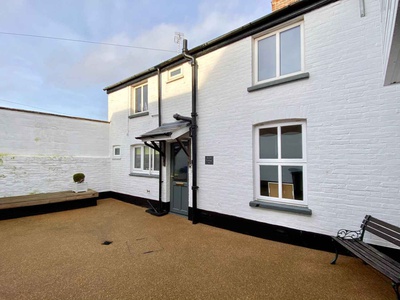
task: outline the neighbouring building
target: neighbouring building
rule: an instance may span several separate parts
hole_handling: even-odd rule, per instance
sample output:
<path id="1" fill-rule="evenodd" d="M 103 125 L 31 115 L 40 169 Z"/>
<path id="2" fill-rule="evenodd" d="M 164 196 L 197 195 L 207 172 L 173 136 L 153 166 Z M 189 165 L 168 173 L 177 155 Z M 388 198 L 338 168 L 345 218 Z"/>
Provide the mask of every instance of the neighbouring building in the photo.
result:
<path id="1" fill-rule="evenodd" d="M 91 188 L 99 192 L 105 192 L 110 191 L 110 151 L 108 146 L 109 142 L 109 122 L 72 117 L 0 107 L 0 198 L 5 197 L 72 190 L 74 182 L 72 178 L 74 173 L 83 172 L 86 176 L 86 180 Z"/>

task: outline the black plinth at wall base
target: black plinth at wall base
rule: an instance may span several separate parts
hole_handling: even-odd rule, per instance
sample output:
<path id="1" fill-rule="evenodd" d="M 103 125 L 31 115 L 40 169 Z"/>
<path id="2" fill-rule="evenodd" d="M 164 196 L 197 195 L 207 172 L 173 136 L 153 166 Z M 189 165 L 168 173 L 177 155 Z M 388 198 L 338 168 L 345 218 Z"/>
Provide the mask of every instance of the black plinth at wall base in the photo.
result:
<path id="1" fill-rule="evenodd" d="M 0 210 L 0 220 L 3 220 L 16 218 L 43 214 L 68 210 L 81 208 L 93 206 L 97 206 L 97 198 L 88 198 L 90 199 L 85 199 L 46 204 L 32 206 L 4 209 Z"/>
<path id="2" fill-rule="evenodd" d="M 331 252 L 335 251 L 331 236 L 289 228 L 242 218 L 204 210 L 196 209 L 196 223 L 201 223 L 229 230 L 240 233 L 276 241 L 309 248 Z M 158 201 L 112 192 L 101 192 L 98 199 L 112 198 L 136 205 L 149 208 L 146 212 L 153 214 L 155 211 L 150 208 L 148 201 L 158 210 Z M 400 256 L 400 250 L 377 246 L 376 247 L 382 252 L 395 259 Z M 168 203 L 163 202 L 161 212 L 167 214 L 170 208 Z M 193 208 L 189 206 L 188 215 L 188 219 L 193 221 Z M 343 255 L 348 253 L 343 249 L 339 249 L 339 253 Z"/>
<path id="3" fill-rule="evenodd" d="M 112 198 L 128 203 L 143 207 L 150 208 L 149 201 L 153 207 L 158 211 L 164 211 L 169 212 L 170 208 L 169 206 L 170 204 L 169 202 L 165 203 L 166 202 L 162 202 L 162 205 L 161 210 L 159 208 L 159 201 L 138 197 L 120 193 L 114 192 L 100 192 L 99 195 L 99 199 Z"/>

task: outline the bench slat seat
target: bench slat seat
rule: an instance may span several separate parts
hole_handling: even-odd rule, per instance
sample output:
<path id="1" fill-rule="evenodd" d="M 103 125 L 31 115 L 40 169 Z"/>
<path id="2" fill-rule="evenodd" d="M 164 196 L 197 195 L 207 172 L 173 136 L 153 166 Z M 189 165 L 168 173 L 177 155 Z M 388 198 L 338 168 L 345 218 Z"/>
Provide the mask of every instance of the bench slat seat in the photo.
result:
<path id="1" fill-rule="evenodd" d="M 95 190 L 89 190 L 85 192 L 76 193 L 72 191 L 68 191 L 51 193 L 45 193 L 29 195 L 6 197 L 0 198 L 0 210 L 14 208 L 32 206 L 70 201 L 86 199 L 92 198 L 96 198 L 100 195 Z"/>
<path id="2" fill-rule="evenodd" d="M 334 237 L 334 240 L 346 248 L 356 256 L 364 261 L 369 265 L 376 269 L 383 274 L 393 281 L 399 281 L 400 273 L 400 263 L 399 263 L 367 244 L 359 240 L 343 240 L 339 238 Z"/>
<path id="3" fill-rule="evenodd" d="M 400 262 L 397 261 L 381 252 L 372 246 L 364 242 L 363 238 L 365 231 L 367 231 L 400 247 L 400 228 L 371 216 L 367 215 L 364 219 L 361 225 L 361 230 L 357 231 L 351 231 L 342 229 L 338 231 L 338 235 L 332 238 L 333 241 L 338 243 L 354 255 L 390 279 L 398 299 L 400 299 L 399 287 L 400 285 Z M 336 255 L 331 264 L 335 264 L 338 257 L 338 252 L 336 248 Z"/>

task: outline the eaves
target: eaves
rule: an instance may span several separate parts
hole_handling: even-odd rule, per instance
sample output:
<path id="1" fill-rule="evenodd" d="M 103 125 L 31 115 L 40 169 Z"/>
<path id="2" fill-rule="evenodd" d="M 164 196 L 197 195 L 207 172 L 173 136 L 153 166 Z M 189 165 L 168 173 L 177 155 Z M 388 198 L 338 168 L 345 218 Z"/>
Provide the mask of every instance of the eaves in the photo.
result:
<path id="1" fill-rule="evenodd" d="M 276 11 L 225 34 L 201 45 L 189 50 L 189 54 L 196 58 L 238 41 L 245 38 L 256 34 L 312 11 L 339 0 L 301 0 L 281 9 Z M 160 71 L 174 66 L 183 63 L 185 59 L 182 54 L 176 56 L 157 65 L 142 72 L 106 87 L 103 89 L 109 94 L 125 87 L 136 83 L 155 75 Z"/>

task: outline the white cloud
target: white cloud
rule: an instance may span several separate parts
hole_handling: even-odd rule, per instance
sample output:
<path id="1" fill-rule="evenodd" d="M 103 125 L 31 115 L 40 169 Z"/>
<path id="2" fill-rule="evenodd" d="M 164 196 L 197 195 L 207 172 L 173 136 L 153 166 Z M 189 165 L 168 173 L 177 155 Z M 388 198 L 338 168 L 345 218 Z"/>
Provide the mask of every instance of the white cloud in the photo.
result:
<path id="1" fill-rule="evenodd" d="M 121 80 L 134 74 L 140 72 L 176 55 L 178 53 L 129 48 L 122 48 L 102 45 L 98 45 L 93 47 L 66 69 L 61 76 L 65 79 L 64 84 L 70 88 L 77 87 L 81 87 L 85 85 L 92 85 L 101 84 L 102 88 L 108 85 Z M 122 33 L 102 42 L 109 43 L 131 45 L 136 45 L 140 47 L 145 47 L 157 49 L 167 49 L 174 51 L 173 39 L 176 28 L 172 25 L 161 24 L 148 31 L 144 32 L 136 38 L 131 38 L 126 33 Z M 53 80 L 55 79 L 53 74 Z"/>
<path id="2" fill-rule="evenodd" d="M 134 75 L 178 54 L 178 48 L 174 41 L 174 32 L 183 32 L 189 43 L 189 48 L 193 48 L 243 25 L 269 12 L 269 0 L 230 0 L 198 0 L 188 3 L 182 1 L 187 8 L 166 0 L 160 0 L 156 5 L 147 0 L 135 2 L 134 9 L 131 1 L 117 0 L 104 4 L 94 0 L 63 2 L 55 2 L 51 0 L 32 1 L 22 0 L 5 0 L 0 11 L 0 27 L 5 31 L 87 40 L 152 48 L 169 49 L 175 53 L 69 42 L 45 39 L 37 39 L 25 37 L 0 36 L 3 48 L 0 57 L 1 68 L 0 73 L 0 98 L 6 95 L 14 99 L 29 99 L 25 104 L 40 106 L 57 111 L 88 117 L 97 117 L 104 118 L 106 114 L 106 96 L 102 89 L 107 86 Z M 157 24 L 150 28 L 152 19 L 157 19 Z"/>
<path id="3" fill-rule="evenodd" d="M 260 16 L 260 7 L 264 7 L 265 1 L 260 1 L 249 15 L 243 15 L 241 8 L 242 2 L 237 0 L 228 2 L 224 1 L 205 0 L 198 6 L 198 22 L 188 25 L 177 23 L 167 23 L 159 24 L 148 30 L 142 32 L 136 36 L 134 28 L 131 33 L 121 32 L 102 42 L 162 49 L 177 50 L 177 46 L 174 42 L 174 32 L 183 32 L 189 41 L 189 48 L 192 48 L 245 24 Z M 156 51 L 105 46 L 91 47 L 81 58 L 73 62 L 63 74 L 65 86 L 72 88 L 87 85 L 93 85 L 100 84 L 104 87 L 136 74 L 178 54 Z"/>

